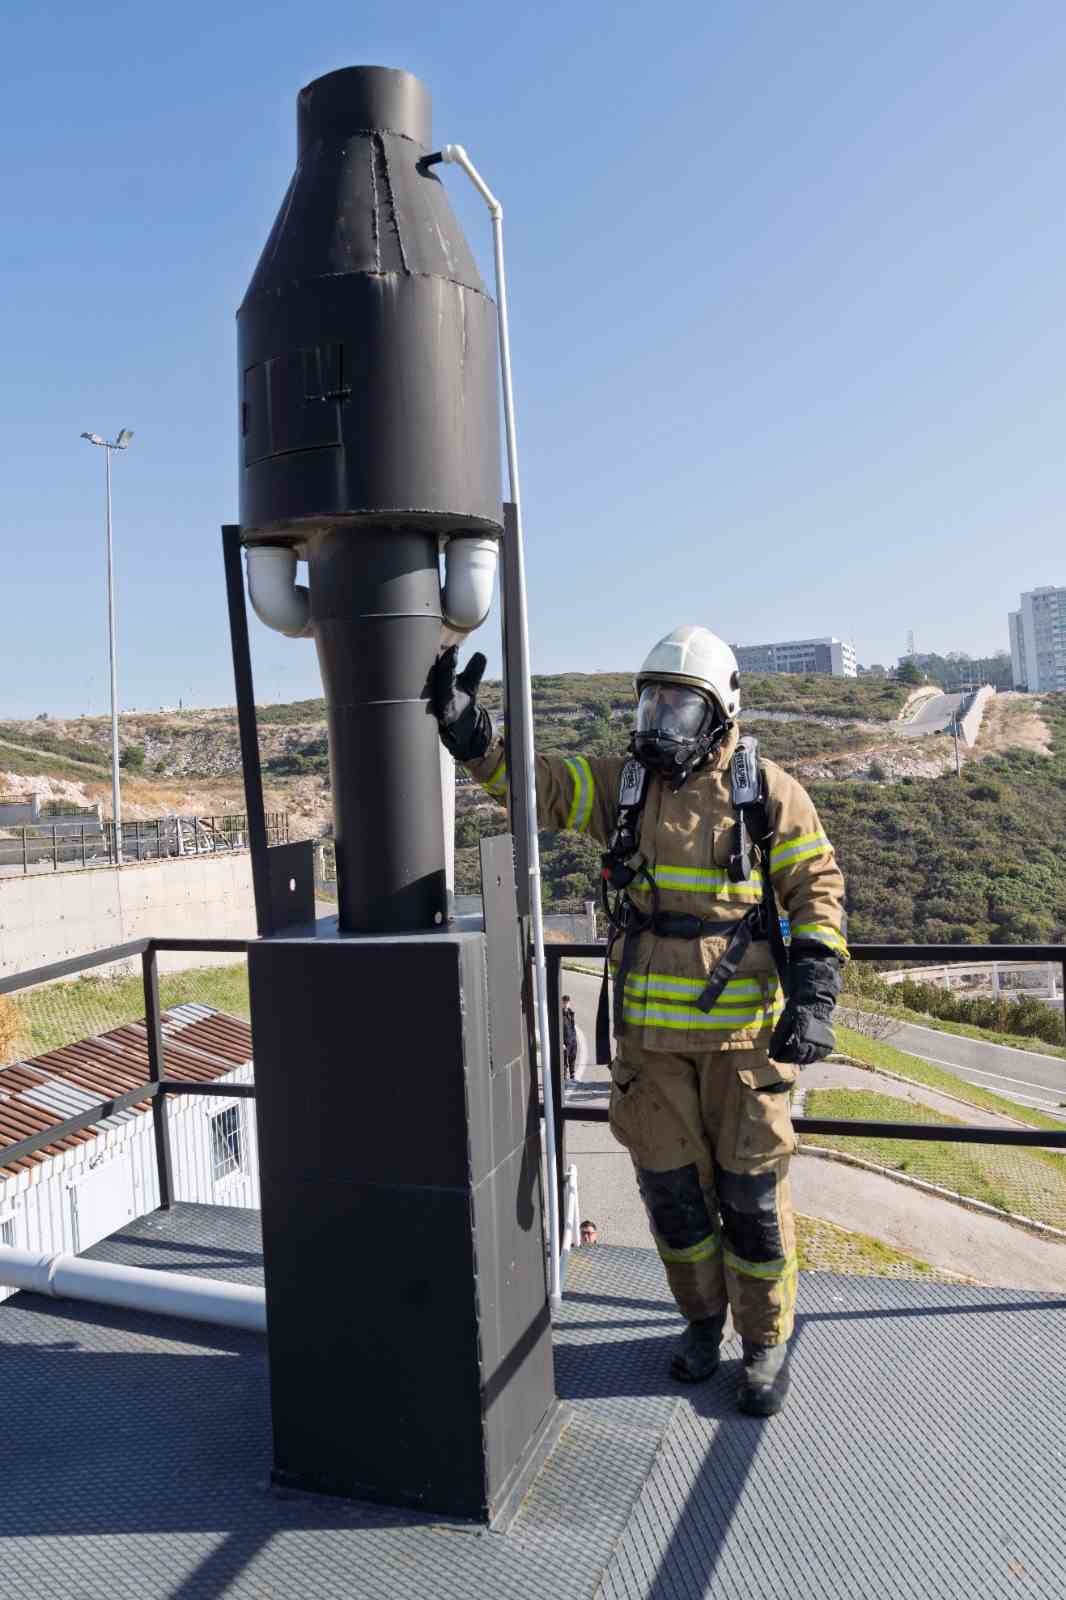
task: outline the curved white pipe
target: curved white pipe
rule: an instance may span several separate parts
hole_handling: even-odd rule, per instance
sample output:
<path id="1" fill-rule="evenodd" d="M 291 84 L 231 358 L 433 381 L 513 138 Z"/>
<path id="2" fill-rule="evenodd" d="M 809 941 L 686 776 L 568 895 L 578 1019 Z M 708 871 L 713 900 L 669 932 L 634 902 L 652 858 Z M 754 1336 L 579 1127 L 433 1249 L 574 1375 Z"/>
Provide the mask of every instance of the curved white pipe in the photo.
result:
<path id="1" fill-rule="evenodd" d="M 442 591 L 442 605 L 443 619 L 448 628 L 462 635 L 471 632 L 484 622 L 491 608 L 495 582 L 498 554 L 498 541 L 489 537 L 457 535 L 448 541 L 445 551 L 445 579 Z"/>
<path id="2" fill-rule="evenodd" d="M 297 557 L 292 549 L 281 546 L 251 546 L 246 551 L 249 598 L 256 615 L 267 626 L 289 637 L 307 637 L 311 634 L 309 588 L 295 584 Z"/>
<path id="3" fill-rule="evenodd" d="M 30 1292 L 144 1311 L 259 1332 L 266 1330 L 265 1292 L 262 1288 L 193 1276 L 91 1260 L 64 1253 L 51 1255 L 0 1245 L 0 1285 Z"/>
<path id="4" fill-rule="evenodd" d="M 524 713 L 521 748 L 517 753 L 521 768 L 521 779 L 512 774 L 511 783 L 522 782 L 527 798 L 527 844 L 535 999 L 539 1037 L 547 1172 L 554 1175 L 556 1164 L 556 1109 L 546 1056 L 549 1027 L 546 960 L 542 908 L 531 681 L 529 671 L 528 614 L 518 450 L 510 352 L 503 232 L 503 208 L 461 145 L 448 144 L 441 149 L 442 160 L 460 166 L 486 202 L 492 222 L 501 375 L 509 485 L 514 512 L 517 618 L 507 620 L 518 627 L 519 655 L 525 664 L 521 686 Z M 557 1187 L 553 1180 L 546 1185 L 549 1244 L 549 1300 L 553 1311 L 562 1306 L 560 1222 Z"/>

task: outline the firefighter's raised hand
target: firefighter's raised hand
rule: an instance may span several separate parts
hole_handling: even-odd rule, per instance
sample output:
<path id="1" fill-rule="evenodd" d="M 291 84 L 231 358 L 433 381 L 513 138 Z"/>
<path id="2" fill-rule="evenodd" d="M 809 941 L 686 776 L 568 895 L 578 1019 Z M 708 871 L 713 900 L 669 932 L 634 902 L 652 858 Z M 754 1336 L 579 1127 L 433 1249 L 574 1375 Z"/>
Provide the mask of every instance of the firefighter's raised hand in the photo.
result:
<path id="1" fill-rule="evenodd" d="M 487 664 L 485 656 L 480 651 L 473 655 L 462 672 L 456 672 L 458 650 L 452 646 L 441 653 L 431 670 L 429 682 L 430 707 L 438 722 L 442 743 L 458 761 L 468 761 L 483 755 L 491 740 L 492 728 L 488 714 L 477 702 L 477 692 Z"/>

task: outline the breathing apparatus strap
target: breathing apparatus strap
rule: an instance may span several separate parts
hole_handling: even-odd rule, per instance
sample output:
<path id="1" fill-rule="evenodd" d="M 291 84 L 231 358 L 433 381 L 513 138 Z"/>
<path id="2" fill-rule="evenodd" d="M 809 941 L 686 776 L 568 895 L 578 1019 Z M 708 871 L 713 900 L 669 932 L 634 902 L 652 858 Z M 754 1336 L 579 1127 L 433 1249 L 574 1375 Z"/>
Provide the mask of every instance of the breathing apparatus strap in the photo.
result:
<path id="1" fill-rule="evenodd" d="M 653 877 L 639 852 L 641 821 L 649 783 L 649 771 L 635 758 L 629 758 L 621 768 L 616 823 L 607 848 L 601 859 L 601 895 L 609 930 L 596 1024 L 596 1064 L 609 1064 L 611 1057 L 611 1010 L 609 1000 L 609 963 L 616 941 L 621 936 L 622 950 L 614 987 L 615 1032 L 620 1032 L 624 986 L 640 933 L 650 926 L 657 912 L 658 892 Z M 651 913 L 644 913 L 634 903 L 628 892 L 629 886 L 639 878 L 646 882 L 651 896 Z"/>
<path id="2" fill-rule="evenodd" d="M 767 939 L 784 992 L 787 997 L 789 960 L 770 872 L 772 833 L 766 806 L 767 788 L 765 768 L 759 760 L 757 739 L 746 735 L 739 743 L 730 764 L 731 799 L 736 817 L 734 850 L 729 865 L 729 877 L 732 882 L 749 881 L 752 873 L 751 846 L 753 840 L 760 846 L 762 853 L 763 899 L 755 914 L 762 936 Z"/>
<path id="3" fill-rule="evenodd" d="M 709 1013 L 729 982 L 735 977 L 740 964 L 753 941 L 759 936 L 758 929 L 761 920 L 759 908 L 752 908 L 735 924 L 725 949 L 709 975 L 707 983 L 695 1002 L 697 1008 L 705 1013 Z"/>

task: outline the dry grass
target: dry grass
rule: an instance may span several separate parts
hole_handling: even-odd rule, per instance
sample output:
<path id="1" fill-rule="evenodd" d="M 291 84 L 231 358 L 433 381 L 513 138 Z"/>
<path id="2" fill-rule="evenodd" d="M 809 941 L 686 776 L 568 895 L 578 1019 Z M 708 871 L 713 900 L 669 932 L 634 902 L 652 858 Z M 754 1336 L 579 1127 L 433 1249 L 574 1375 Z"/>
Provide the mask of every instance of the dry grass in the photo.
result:
<path id="1" fill-rule="evenodd" d="M 6 996 L 0 996 L 0 1065 L 6 1064 L 17 1057 L 19 1043 L 23 1030 L 23 1020 L 15 1004 Z"/>
<path id="2" fill-rule="evenodd" d="M 1051 734 L 1048 724 L 1040 714 L 1041 705 L 1038 697 L 1019 693 L 1000 693 L 993 697 L 988 704 L 974 753 L 979 756 L 1020 748 L 1046 755 L 1051 754 Z"/>

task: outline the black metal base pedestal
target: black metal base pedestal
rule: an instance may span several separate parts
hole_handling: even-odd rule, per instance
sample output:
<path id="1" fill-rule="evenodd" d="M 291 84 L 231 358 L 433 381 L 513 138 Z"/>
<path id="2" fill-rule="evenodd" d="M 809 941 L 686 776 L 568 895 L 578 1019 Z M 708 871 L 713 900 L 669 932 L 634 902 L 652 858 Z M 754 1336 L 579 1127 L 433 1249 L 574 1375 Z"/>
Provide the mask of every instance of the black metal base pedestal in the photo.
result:
<path id="1" fill-rule="evenodd" d="M 545 1273 L 538 1122 L 521 1027 L 517 930 L 512 961 L 506 940 L 451 931 L 384 938 L 275 938 L 254 944 L 249 959 L 256 1080 L 276 1483 L 313 1492 L 384 1501 L 498 1526 L 516 1506 L 558 1430 Z"/>

